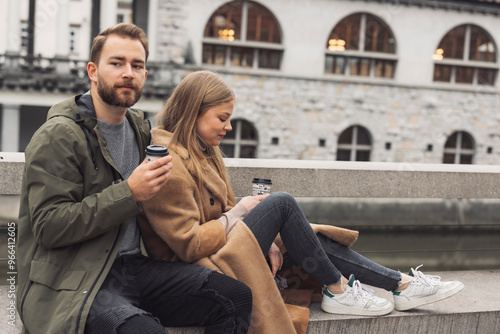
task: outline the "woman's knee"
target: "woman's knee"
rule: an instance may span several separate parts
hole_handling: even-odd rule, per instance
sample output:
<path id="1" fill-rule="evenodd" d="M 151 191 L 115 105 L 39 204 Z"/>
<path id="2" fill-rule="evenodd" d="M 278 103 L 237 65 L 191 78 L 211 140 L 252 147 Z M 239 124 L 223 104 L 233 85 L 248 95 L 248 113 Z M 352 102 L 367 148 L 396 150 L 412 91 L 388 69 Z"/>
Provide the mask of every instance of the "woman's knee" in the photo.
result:
<path id="1" fill-rule="evenodd" d="M 265 200 L 283 204 L 295 206 L 297 203 L 294 197 L 288 193 L 286 192 L 274 192 L 276 193 L 271 193 Z"/>

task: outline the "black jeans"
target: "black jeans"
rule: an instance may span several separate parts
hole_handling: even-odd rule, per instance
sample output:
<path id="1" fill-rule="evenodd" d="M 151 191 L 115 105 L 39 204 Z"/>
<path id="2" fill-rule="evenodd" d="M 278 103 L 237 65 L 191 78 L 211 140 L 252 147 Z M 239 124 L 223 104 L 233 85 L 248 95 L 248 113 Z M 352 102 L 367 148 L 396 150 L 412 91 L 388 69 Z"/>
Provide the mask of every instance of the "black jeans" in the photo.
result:
<path id="1" fill-rule="evenodd" d="M 322 285 L 329 285 L 339 282 L 342 274 L 347 278 L 352 274 L 363 283 L 391 291 L 396 290 L 401 279 L 401 273 L 377 264 L 354 251 L 332 240 L 321 234 L 316 235 L 307 220 L 298 204 L 290 194 L 282 192 L 278 192 L 270 195 L 249 212 L 247 216 L 243 219 L 255 236 L 265 257 L 278 232 L 288 252 L 284 254 L 283 270 L 294 264 L 299 264 Z"/>
<path id="2" fill-rule="evenodd" d="M 206 333 L 246 333 L 250 322 L 252 298 L 250 289 L 244 284 L 236 280 L 204 267 L 178 262 L 167 262 L 148 258 L 140 254 L 122 256 L 116 259 L 97 295 L 89 312 L 85 330 L 87 334 L 101 333 L 105 334 L 131 332 L 124 330 L 120 331 L 129 319 L 139 320 L 141 333 L 165 333 L 164 327 L 191 326 L 206 326 Z"/>

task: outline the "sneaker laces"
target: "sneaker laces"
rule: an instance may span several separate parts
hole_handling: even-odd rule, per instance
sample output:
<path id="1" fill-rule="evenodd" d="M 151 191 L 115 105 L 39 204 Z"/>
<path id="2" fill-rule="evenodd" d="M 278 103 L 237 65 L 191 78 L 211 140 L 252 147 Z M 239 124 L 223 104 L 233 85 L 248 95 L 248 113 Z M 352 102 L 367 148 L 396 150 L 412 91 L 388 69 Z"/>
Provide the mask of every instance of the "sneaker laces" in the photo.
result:
<path id="1" fill-rule="evenodd" d="M 427 275 L 418 270 L 419 268 L 423 266 L 424 265 L 421 265 L 416 268 L 415 269 L 411 268 L 412 273 L 414 277 L 413 278 L 414 281 L 430 286 L 431 285 L 435 285 L 440 282 L 441 278 L 440 276 L 434 275 Z"/>
<path id="2" fill-rule="evenodd" d="M 374 294 L 374 290 L 364 285 L 363 286 L 359 280 L 355 280 L 352 285 L 351 290 L 352 288 L 352 292 L 351 292 L 354 296 L 358 295 L 358 294 L 368 298 L 371 298 Z"/>

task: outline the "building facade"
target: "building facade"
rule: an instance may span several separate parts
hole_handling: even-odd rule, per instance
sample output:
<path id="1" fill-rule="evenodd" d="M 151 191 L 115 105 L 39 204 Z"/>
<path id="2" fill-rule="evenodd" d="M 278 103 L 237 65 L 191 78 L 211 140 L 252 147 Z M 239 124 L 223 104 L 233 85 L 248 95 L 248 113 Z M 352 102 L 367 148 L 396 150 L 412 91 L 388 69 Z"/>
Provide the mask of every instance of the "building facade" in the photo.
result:
<path id="1" fill-rule="evenodd" d="M 233 88 L 237 97 L 232 122 L 233 130 L 220 146 L 229 157 L 368 161 L 387 162 L 500 164 L 500 103 L 498 93 L 498 43 L 500 39 L 500 5 L 493 1 L 445 1 L 277 0 L 255 1 L 193 0 L 94 1 L 90 0 L 0 0 L 4 13 L 0 47 L 1 151 L 23 151 L 33 132 L 43 121 L 49 107 L 63 98 L 88 89 L 85 68 L 92 37 L 102 28 L 121 21 L 132 21 L 146 29 L 150 43 L 149 73 L 144 95 L 138 105 L 152 116 L 159 110 L 172 88 L 190 71 L 208 69 L 220 73 Z"/>

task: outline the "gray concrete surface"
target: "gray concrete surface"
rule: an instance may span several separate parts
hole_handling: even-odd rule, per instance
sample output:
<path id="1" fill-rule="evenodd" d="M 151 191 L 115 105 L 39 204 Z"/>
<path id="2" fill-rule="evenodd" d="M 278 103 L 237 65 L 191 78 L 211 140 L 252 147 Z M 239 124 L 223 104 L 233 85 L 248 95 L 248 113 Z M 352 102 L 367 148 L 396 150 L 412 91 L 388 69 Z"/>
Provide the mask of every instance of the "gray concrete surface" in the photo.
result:
<path id="1" fill-rule="evenodd" d="M 433 274 L 441 276 L 443 280 L 460 280 L 465 284 L 465 288 L 458 294 L 448 299 L 407 312 L 394 311 L 389 315 L 381 317 L 369 317 L 343 316 L 328 314 L 321 311 L 317 302 L 311 305 L 310 321 L 307 334 L 321 334 L 325 333 L 338 334 L 362 333 L 379 334 L 440 334 L 444 333 L 463 334 L 491 334 L 500 333 L 500 269 L 499 270 L 477 271 L 439 272 Z M 16 334 L 21 332 L 21 323 L 18 317 L 14 327 L 8 324 L 8 309 L 10 300 L 7 295 L 9 286 L 0 286 L 0 334 Z M 203 328 L 188 327 L 190 328 L 167 328 L 169 334 L 203 334 Z M 375 289 L 378 296 L 392 298 L 390 293 L 379 289 Z"/>
<path id="2" fill-rule="evenodd" d="M 304 160 L 242 159 L 225 159 L 232 182 L 232 186 L 236 196 L 245 196 L 251 193 L 253 177 L 268 178 L 273 182 L 272 191 L 286 191 L 297 197 L 354 197 L 377 198 L 500 198 L 500 166 L 488 165 L 419 164 L 401 163 L 355 162 Z M 24 157 L 23 153 L 8 153 L 0 152 L 0 194 L 5 195 L 19 194 Z"/>
<path id="3" fill-rule="evenodd" d="M 302 160 L 243 159 L 226 159 L 225 162 L 229 172 L 232 186 L 236 196 L 245 196 L 251 193 L 251 181 L 255 177 L 272 179 L 272 191 L 286 191 L 297 197 L 353 197 L 376 198 L 500 198 L 500 166 L 486 165 L 421 164 L 396 163 L 357 162 Z"/>

